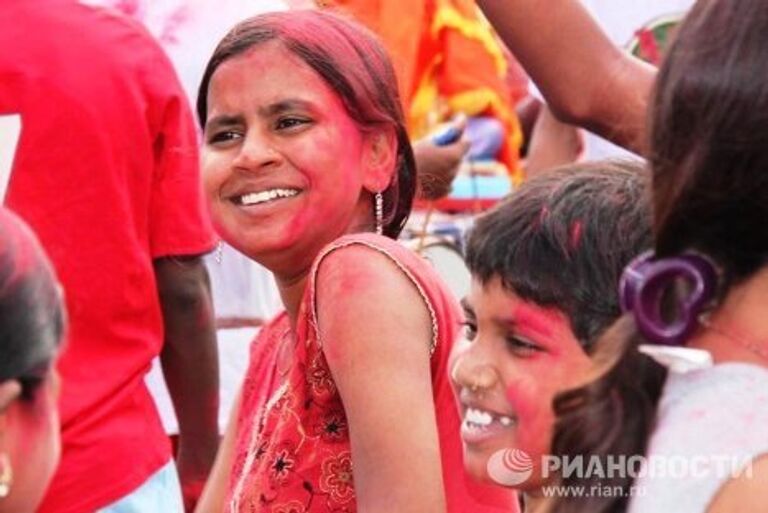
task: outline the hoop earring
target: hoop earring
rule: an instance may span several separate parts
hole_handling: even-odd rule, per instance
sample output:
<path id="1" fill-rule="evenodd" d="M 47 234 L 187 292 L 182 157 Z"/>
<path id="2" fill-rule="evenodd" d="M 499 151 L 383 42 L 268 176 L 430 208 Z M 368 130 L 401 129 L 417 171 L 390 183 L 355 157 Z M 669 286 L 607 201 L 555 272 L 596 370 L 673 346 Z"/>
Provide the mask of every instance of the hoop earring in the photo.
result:
<path id="1" fill-rule="evenodd" d="M 6 498 L 10 493 L 13 482 L 13 472 L 10 460 L 7 454 L 3 452 L 4 453 L 0 453 L 0 498 Z"/>
<path id="2" fill-rule="evenodd" d="M 382 192 L 375 192 L 375 223 L 376 233 L 379 235 L 383 235 L 383 201 L 384 203 Z"/>
<path id="3" fill-rule="evenodd" d="M 683 345 L 699 324 L 700 315 L 715 296 L 717 284 L 717 272 L 713 263 L 705 257 L 697 253 L 687 252 L 680 255 L 656 260 L 653 251 L 648 251 L 636 258 L 624 269 L 619 286 L 619 297 L 622 310 L 633 314 L 637 327 L 641 334 L 654 343 L 674 346 Z M 693 289 L 687 297 L 681 299 L 679 306 L 680 318 L 672 323 L 665 322 L 661 315 L 661 303 L 666 290 L 681 278 L 687 280 L 693 285 Z"/>

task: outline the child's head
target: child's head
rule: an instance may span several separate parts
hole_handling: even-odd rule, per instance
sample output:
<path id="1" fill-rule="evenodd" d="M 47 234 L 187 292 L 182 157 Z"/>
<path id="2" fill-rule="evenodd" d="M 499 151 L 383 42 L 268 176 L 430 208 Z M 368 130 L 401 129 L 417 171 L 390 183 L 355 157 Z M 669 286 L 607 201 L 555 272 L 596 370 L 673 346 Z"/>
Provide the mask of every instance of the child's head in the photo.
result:
<path id="1" fill-rule="evenodd" d="M 541 456 L 549 453 L 553 420 L 552 401 L 557 393 L 586 381 L 592 368 L 590 356 L 596 338 L 620 315 L 617 286 L 623 267 L 650 244 L 650 218 L 646 195 L 646 185 L 640 164 L 624 162 L 566 166 L 525 183 L 517 192 L 477 222 L 469 237 L 466 260 L 473 278 L 470 294 L 463 301 L 467 319 L 467 341 L 459 344 L 453 356 L 452 374 L 464 420 L 462 434 L 465 444 L 465 465 L 472 476 L 530 490 L 544 483 L 539 466 Z M 533 465 L 533 474 L 524 482 L 505 481 L 503 467 L 497 466 L 499 455 L 514 448 L 524 452 Z"/>
<path id="2" fill-rule="evenodd" d="M 396 238 L 410 212 L 416 184 L 415 164 L 404 122 L 393 68 L 380 42 L 363 26 L 323 11 L 292 11 L 260 15 L 240 23 L 225 36 L 211 57 L 200 86 L 196 110 L 206 132 L 203 150 L 203 174 L 212 214 L 223 237 L 253 258 L 289 247 L 312 257 L 320 247 L 343 233 L 374 226 L 374 193 L 383 193 L 383 234 Z"/>
<path id="3" fill-rule="evenodd" d="M 56 402 L 57 378 L 53 369 L 53 363 L 61 341 L 64 327 L 64 316 L 62 300 L 51 266 L 29 228 L 8 210 L 0 209 L 0 475 L 7 476 L 6 471 L 12 470 L 13 478 L 8 496 L 0 499 L 0 511 L 31 511 L 35 509 L 51 477 L 59 458 L 59 426 Z"/>

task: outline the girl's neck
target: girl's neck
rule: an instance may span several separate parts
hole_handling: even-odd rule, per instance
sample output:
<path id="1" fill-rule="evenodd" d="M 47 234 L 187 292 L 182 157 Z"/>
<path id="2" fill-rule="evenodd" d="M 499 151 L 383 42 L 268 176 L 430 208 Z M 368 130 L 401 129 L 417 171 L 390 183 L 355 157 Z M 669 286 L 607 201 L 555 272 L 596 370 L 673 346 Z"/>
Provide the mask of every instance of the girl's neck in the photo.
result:
<path id="1" fill-rule="evenodd" d="M 715 363 L 734 362 L 751 363 L 768 367 L 768 314 L 768 267 L 761 270 L 745 282 L 732 288 L 721 305 L 710 316 L 707 323 L 711 328 L 705 328 L 690 342 L 688 346 L 709 351 L 712 355 Z"/>
<path id="2" fill-rule="evenodd" d="M 275 277 L 283 305 L 290 320 L 291 327 L 295 331 L 297 318 L 309 275 L 308 269 L 296 275 L 288 276 L 275 275 Z"/>
<path id="3" fill-rule="evenodd" d="M 290 257 L 282 255 L 279 261 L 282 265 L 286 260 L 292 262 L 291 267 L 285 267 L 283 271 L 281 266 L 262 261 L 262 265 L 273 271 L 280 294 L 282 302 L 291 321 L 291 325 L 295 327 L 297 317 L 309 274 L 319 253 L 329 242 L 325 242 L 314 247 L 304 248 L 300 256 Z M 349 225 L 347 229 L 340 233 L 337 238 L 351 233 L 365 233 L 373 231 L 371 221 L 370 214 L 364 215 L 360 213 L 358 222 Z M 304 255 L 314 255 L 311 260 Z M 294 270 L 298 267 L 299 271 Z"/>

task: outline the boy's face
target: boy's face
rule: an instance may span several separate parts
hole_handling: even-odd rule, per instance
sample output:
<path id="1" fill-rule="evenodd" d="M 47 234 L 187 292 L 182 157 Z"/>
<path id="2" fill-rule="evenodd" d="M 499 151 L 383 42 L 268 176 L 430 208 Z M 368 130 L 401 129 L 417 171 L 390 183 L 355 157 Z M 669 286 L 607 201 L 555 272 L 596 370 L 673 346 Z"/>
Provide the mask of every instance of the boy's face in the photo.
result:
<path id="1" fill-rule="evenodd" d="M 465 310 L 466 326 L 464 337 L 456 346 L 451 358 L 451 377 L 462 417 L 461 435 L 464 445 L 465 468 L 474 478 L 531 491 L 546 483 L 541 474 L 541 456 L 549 454 L 554 416 L 551 402 L 557 393 L 584 384 L 592 366 L 591 361 L 574 336 L 567 317 L 557 309 L 545 308 L 523 300 L 503 287 L 500 279 L 495 277 L 485 285 L 473 278 L 470 294 L 462 301 Z"/>

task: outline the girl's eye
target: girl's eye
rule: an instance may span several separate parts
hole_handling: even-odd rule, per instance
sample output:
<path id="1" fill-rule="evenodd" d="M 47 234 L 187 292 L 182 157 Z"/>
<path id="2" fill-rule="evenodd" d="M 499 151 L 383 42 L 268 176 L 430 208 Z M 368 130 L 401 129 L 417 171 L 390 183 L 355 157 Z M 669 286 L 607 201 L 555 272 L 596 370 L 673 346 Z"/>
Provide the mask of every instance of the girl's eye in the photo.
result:
<path id="1" fill-rule="evenodd" d="M 516 356 L 532 356 L 537 353 L 543 351 L 543 348 L 540 346 L 515 336 L 509 336 L 506 340 L 509 348 Z"/>
<path id="2" fill-rule="evenodd" d="M 463 328 L 464 336 L 466 340 L 474 340 L 477 334 L 477 328 L 475 324 L 468 320 L 461 323 Z"/>
<path id="3" fill-rule="evenodd" d="M 278 120 L 276 124 L 276 129 L 281 130 L 289 130 L 309 123 L 310 121 L 306 119 L 302 118 L 294 117 L 286 117 Z"/>
<path id="4" fill-rule="evenodd" d="M 208 144 L 222 143 L 234 140 L 241 137 L 240 133 L 233 130 L 221 130 L 223 131 L 216 132 L 210 135 L 207 140 Z"/>

